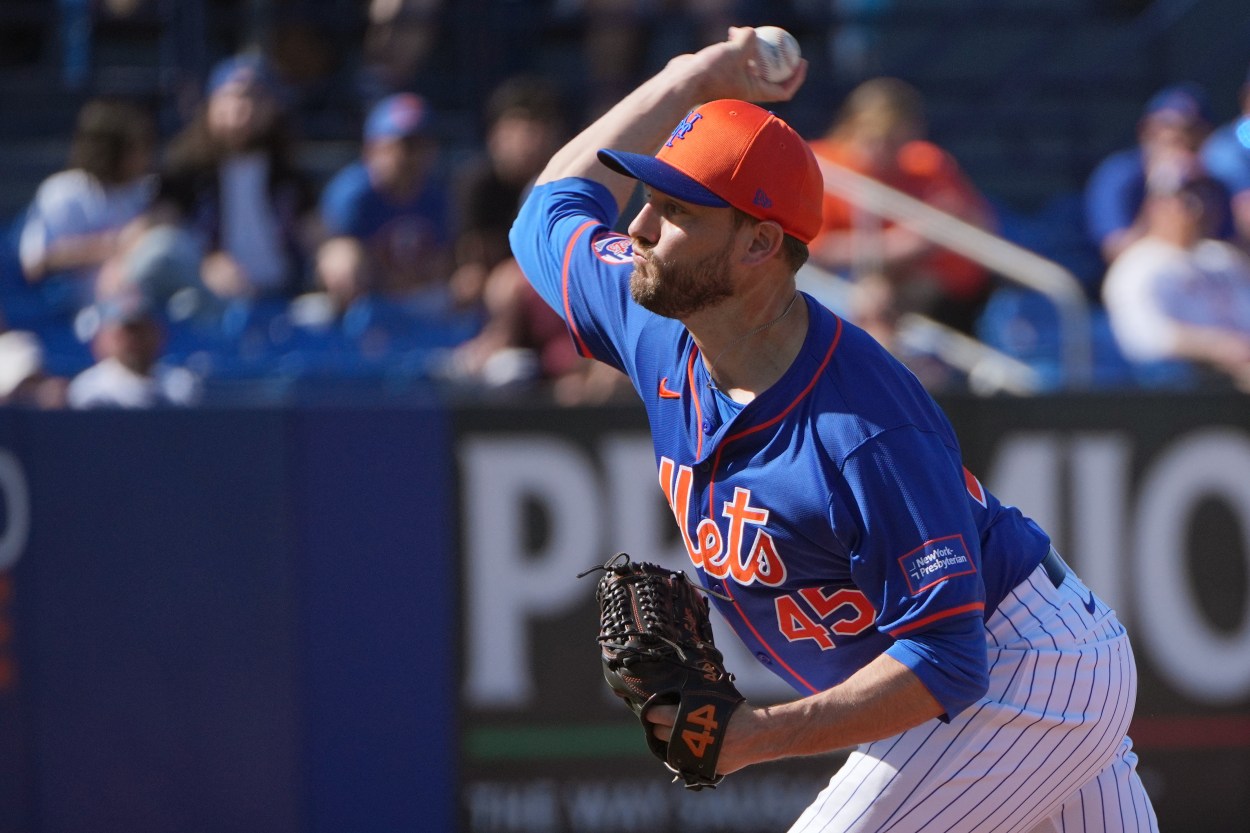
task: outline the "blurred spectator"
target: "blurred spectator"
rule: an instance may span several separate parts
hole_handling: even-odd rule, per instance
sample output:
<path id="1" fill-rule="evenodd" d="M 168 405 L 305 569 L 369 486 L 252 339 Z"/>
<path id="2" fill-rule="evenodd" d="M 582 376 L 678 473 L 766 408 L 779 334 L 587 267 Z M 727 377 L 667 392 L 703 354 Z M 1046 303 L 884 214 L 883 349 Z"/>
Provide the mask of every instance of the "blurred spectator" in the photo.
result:
<path id="1" fill-rule="evenodd" d="M 511 253 L 507 235 L 523 198 L 534 180 L 564 139 L 564 109 L 557 89 L 550 82 L 534 77 L 515 77 L 504 82 L 494 91 L 485 108 L 486 156 L 468 166 L 457 182 L 458 235 L 456 245 L 458 264 L 454 284 L 458 300 L 465 304 L 479 300 L 486 314 L 481 333 L 454 352 L 449 372 L 454 376 L 494 387 L 537 381 L 551 383 L 557 401 L 569 405 L 602 402 L 628 387 L 624 375 L 578 355 L 563 320 L 540 298 L 523 276 Z"/>
<path id="2" fill-rule="evenodd" d="M 206 288 L 201 279 L 202 247 L 193 234 L 179 223 L 178 214 L 167 204 L 159 203 L 126 226 L 119 235 L 118 250 L 101 268 L 96 290 L 97 300 L 128 292 L 138 292 L 157 309 L 165 310 L 179 319 L 212 314 L 219 308 L 216 296 Z"/>
<path id="3" fill-rule="evenodd" d="M 151 172 L 156 140 L 152 116 L 133 103 L 110 99 L 90 100 L 79 113 L 71 144 L 67 168 L 49 177 L 38 188 L 23 225 L 20 238 L 20 257 L 25 276 L 30 282 L 55 281 L 68 292 L 61 312 L 72 313 L 91 303 L 102 264 L 119 251 L 122 230 L 150 206 L 157 182 Z"/>
<path id="4" fill-rule="evenodd" d="M 374 99 L 412 88 L 435 45 L 439 29 L 443 0 L 368 0 L 368 18 L 363 45 L 364 78 L 362 85 L 366 97 Z"/>
<path id="5" fill-rule="evenodd" d="M 128 292 L 97 304 L 98 324 L 92 340 L 92 351 L 97 361 L 94 365 L 75 376 L 68 386 L 68 404 L 77 410 L 102 407 L 137 408 L 194 405 L 201 395 L 198 379 L 184 368 L 165 366 L 160 361 L 164 347 L 164 327 L 145 298 Z"/>
<path id="6" fill-rule="evenodd" d="M 265 50 L 274 71 L 281 80 L 283 92 L 290 110 L 300 114 L 306 126 L 308 119 L 333 108 L 340 74 L 352 53 L 341 46 L 343 26 L 348 23 L 344 15 L 309 14 L 309 8 L 299 5 L 278 6 L 263 35 Z"/>
<path id="7" fill-rule="evenodd" d="M 65 406 L 68 380 L 47 374 L 44 365 L 44 351 L 36 335 L 30 332 L 14 330 L 0 333 L 0 406 L 46 409 L 57 409 Z"/>
<path id="8" fill-rule="evenodd" d="M 600 114 L 630 91 L 641 78 L 660 68 L 649 64 L 653 56 L 669 56 L 698 49 L 723 39 L 738 10 L 738 0 L 589 0 L 570 0 L 563 4 L 565 12 L 571 11 L 580 15 L 584 26 L 582 47 L 591 117 Z"/>
<path id="9" fill-rule="evenodd" d="M 1158 169 L 1152 174 L 1143 213 L 1143 236 L 1124 250 L 1109 269 L 1103 287 L 1103 296 L 1116 342 L 1130 362 L 1153 363 L 1178 360 L 1223 373 L 1241 388 L 1250 391 L 1250 260 L 1238 247 L 1211 237 L 1224 215 L 1223 192 L 1215 181 L 1190 169 Z"/>
<path id="10" fill-rule="evenodd" d="M 1200 150 L 1201 161 L 1209 173 L 1223 184 L 1231 195 L 1234 230 L 1243 248 L 1250 250 L 1250 74 L 1240 90 L 1241 112 L 1235 119 L 1217 128 L 1206 140 Z"/>
<path id="11" fill-rule="evenodd" d="M 456 219 L 456 268 L 452 289 L 462 306 L 480 301 L 486 278 L 494 268 L 511 257 L 508 234 L 523 197 L 534 179 L 564 139 L 564 108 L 558 92 L 550 82 L 534 77 L 516 77 L 506 81 L 493 92 L 485 107 L 486 132 L 484 156 L 468 164 L 458 176 L 455 187 Z"/>
<path id="12" fill-rule="evenodd" d="M 210 74 L 206 101 L 197 117 L 171 141 L 162 175 L 161 197 L 179 212 L 183 224 L 199 237 L 205 253 L 202 269 L 203 284 L 221 298 L 249 298 L 290 295 L 297 290 L 303 270 L 314 194 L 307 178 L 297 168 L 278 83 L 263 57 L 239 55 L 221 61 Z"/>
<path id="13" fill-rule="evenodd" d="M 485 293 L 486 322 L 479 334 L 456 349 L 442 373 L 453 379 L 496 389 L 519 384 L 550 383 L 556 401 L 564 406 L 599 404 L 632 391 L 627 377 L 614 369 L 579 355 L 563 319 L 554 313 L 527 281 L 515 260 L 508 258 L 493 271 Z"/>
<path id="14" fill-rule="evenodd" d="M 906 83 L 894 78 L 876 78 L 859 85 L 850 95 L 825 137 L 811 143 L 817 157 L 874 179 L 981 228 L 991 228 L 995 222 L 989 205 L 949 154 L 924 138 L 927 129 L 920 92 Z M 875 267 L 896 284 L 896 295 L 903 311 L 923 313 L 964 332 L 970 332 L 990 290 L 990 275 L 982 266 L 936 245 L 905 227 L 874 218 L 880 224 L 879 251 L 872 252 Z M 869 216 L 840 197 L 825 193 L 823 230 L 810 247 L 814 263 L 834 271 L 849 271 L 859 258 L 856 228 Z"/>
<path id="15" fill-rule="evenodd" d="M 324 327 L 339 321 L 352 306 L 372 293 L 373 277 L 369 258 L 358 237 L 338 236 L 324 241 L 318 249 L 315 259 L 314 274 L 316 289 L 293 300 L 290 306 L 290 317 L 295 326 Z"/>
<path id="16" fill-rule="evenodd" d="M 1153 169 L 1175 165 L 1190 165 L 1211 127 L 1209 104 L 1204 90 L 1195 84 L 1180 84 L 1163 88 L 1148 101 L 1137 127 L 1138 145 L 1114 152 L 1099 163 L 1090 176 L 1085 189 L 1085 207 L 1087 231 L 1092 241 L 1099 249 L 1108 265 L 1129 245 L 1144 236 L 1146 223 L 1141 211 L 1146 197 L 1147 181 Z M 1226 218 L 1218 236 L 1227 236 L 1232 221 Z"/>
<path id="17" fill-rule="evenodd" d="M 614 401 L 623 402 L 637 402 L 637 395 L 627 376 L 606 364 L 590 359 L 579 359 L 579 363 L 552 381 L 552 395 L 557 404 L 567 407 L 599 405 Z"/>
<path id="18" fill-rule="evenodd" d="M 379 101 L 369 113 L 365 123 L 362 157 L 337 173 L 327 185 L 321 197 L 321 220 L 326 234 L 337 236 L 355 236 L 362 240 L 377 269 L 379 291 L 388 296 L 415 300 L 422 306 L 438 306 L 447 304 L 451 265 L 449 190 L 435 167 L 439 149 L 431 130 L 431 114 L 424 98 L 411 93 L 399 93 Z"/>
<path id="19" fill-rule="evenodd" d="M 881 272 L 869 271 L 859 277 L 852 286 L 849 301 L 848 319 L 870 335 L 913 372 L 930 392 L 948 389 L 967 383 L 960 372 L 934 355 L 911 349 L 901 335 L 901 323 L 900 304 L 897 298 L 897 284 Z"/>
<path id="20" fill-rule="evenodd" d="M 495 269 L 484 293 L 485 323 L 480 333 L 454 351 L 444 372 L 452 378 L 498 388 L 519 383 L 536 382 L 544 377 L 553 378 L 569 370 L 580 359 L 562 320 L 557 316 L 554 322 L 533 302 L 542 302 L 530 288 L 515 260 L 508 259 Z"/>

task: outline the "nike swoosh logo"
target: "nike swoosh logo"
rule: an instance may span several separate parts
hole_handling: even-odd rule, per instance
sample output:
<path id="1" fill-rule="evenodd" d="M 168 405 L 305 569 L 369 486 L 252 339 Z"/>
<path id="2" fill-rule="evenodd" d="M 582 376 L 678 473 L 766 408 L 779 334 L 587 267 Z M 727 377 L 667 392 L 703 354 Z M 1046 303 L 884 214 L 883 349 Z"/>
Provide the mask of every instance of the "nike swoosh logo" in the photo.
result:
<path id="1" fill-rule="evenodd" d="M 1094 594 L 1090 591 L 1089 600 L 1083 603 L 1086 609 L 1090 614 L 1094 614 L 1096 607 Z"/>
<path id="2" fill-rule="evenodd" d="M 658 394 L 660 398 L 667 399 L 680 399 L 681 393 L 670 389 L 667 387 L 668 377 L 664 377 L 659 381 L 658 390 Z"/>

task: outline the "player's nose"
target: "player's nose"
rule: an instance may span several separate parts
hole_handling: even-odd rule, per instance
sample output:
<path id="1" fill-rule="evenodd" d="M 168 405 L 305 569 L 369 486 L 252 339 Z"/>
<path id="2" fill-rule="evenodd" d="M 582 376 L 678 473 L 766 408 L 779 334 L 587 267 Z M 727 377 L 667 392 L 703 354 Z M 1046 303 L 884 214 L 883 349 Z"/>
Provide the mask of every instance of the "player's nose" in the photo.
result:
<path id="1" fill-rule="evenodd" d="M 640 210 L 628 227 L 628 233 L 635 242 L 635 247 L 641 245 L 647 247 L 654 245 L 658 237 L 659 223 L 659 213 L 647 202 Z"/>

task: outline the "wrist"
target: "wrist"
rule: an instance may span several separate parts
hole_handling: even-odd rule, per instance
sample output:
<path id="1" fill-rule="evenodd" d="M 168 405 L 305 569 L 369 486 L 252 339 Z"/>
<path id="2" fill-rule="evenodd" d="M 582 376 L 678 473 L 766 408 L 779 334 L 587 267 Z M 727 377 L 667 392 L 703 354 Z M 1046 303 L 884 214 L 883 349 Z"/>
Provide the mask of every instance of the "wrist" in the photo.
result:
<path id="1" fill-rule="evenodd" d="M 685 113 L 708 100 L 706 96 L 707 85 L 701 63 L 696 54 L 684 54 L 672 58 L 657 75 L 650 78 L 650 83 L 655 85 L 656 93 L 662 100 L 667 100 L 667 106 Z"/>
<path id="2" fill-rule="evenodd" d="M 705 56 L 699 53 L 689 53 L 673 57 L 666 65 L 664 71 L 664 87 L 680 97 L 690 109 L 716 97 L 712 92 L 709 74 L 711 68 Z"/>
<path id="3" fill-rule="evenodd" d="M 683 97 L 689 109 L 713 100 L 735 98 L 753 101 L 760 97 L 757 90 L 751 89 L 751 76 L 747 69 L 747 53 L 746 40 L 751 37 L 749 29 L 731 30 L 730 40 L 711 44 L 695 52 L 676 56 L 665 66 L 666 83 Z"/>
<path id="4" fill-rule="evenodd" d="M 726 740 L 726 747 L 718 769 L 727 765 L 733 768 L 722 770 L 727 773 L 747 766 L 772 760 L 781 756 L 774 751 L 775 747 L 769 740 L 772 722 L 770 718 L 770 707 L 755 707 L 744 701 L 731 715 Z"/>

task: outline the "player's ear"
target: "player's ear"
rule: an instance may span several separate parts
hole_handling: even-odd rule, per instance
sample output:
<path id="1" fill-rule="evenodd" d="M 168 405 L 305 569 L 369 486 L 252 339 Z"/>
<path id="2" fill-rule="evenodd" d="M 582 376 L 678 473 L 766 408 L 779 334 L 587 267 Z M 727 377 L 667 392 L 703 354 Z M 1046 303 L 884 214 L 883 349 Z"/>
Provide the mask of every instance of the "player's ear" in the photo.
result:
<path id="1" fill-rule="evenodd" d="M 762 263 L 776 256 L 782 247 L 785 234 L 778 223 L 766 220 L 750 223 L 744 231 L 750 230 L 751 235 L 742 262 L 749 264 L 755 264 Z"/>

